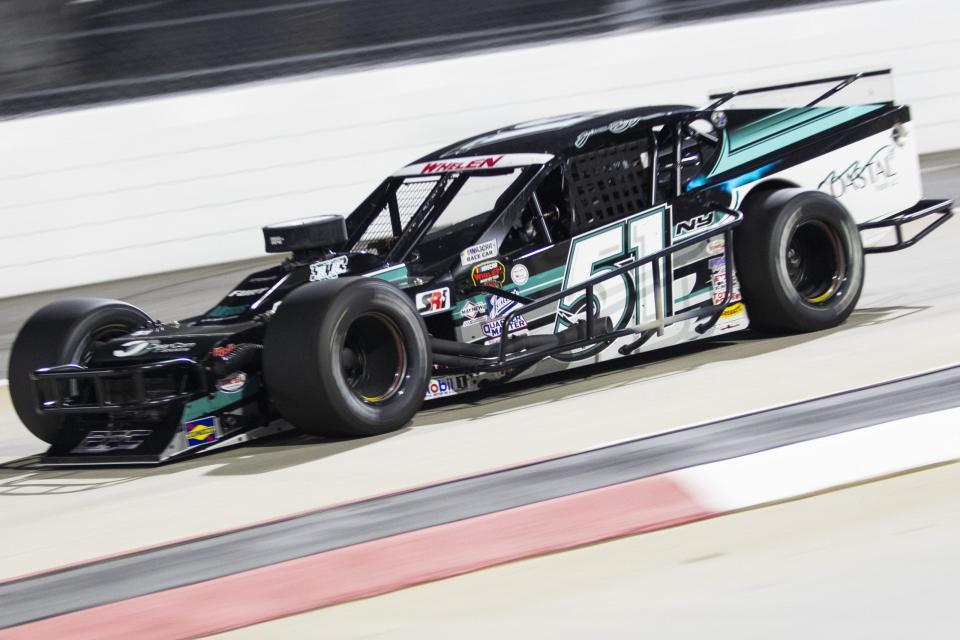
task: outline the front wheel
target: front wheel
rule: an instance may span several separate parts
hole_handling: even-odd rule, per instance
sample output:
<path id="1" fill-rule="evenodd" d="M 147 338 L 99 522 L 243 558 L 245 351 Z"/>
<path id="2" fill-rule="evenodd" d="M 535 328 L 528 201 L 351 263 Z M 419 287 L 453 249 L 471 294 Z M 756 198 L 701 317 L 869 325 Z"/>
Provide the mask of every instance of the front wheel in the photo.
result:
<path id="1" fill-rule="evenodd" d="M 284 419 L 303 432 L 324 436 L 370 436 L 394 431 L 409 422 L 422 404 L 432 368 L 432 360 L 425 325 L 407 295 L 392 285 L 374 278 L 342 278 L 302 286 L 287 296 L 269 325 L 264 342 L 264 379 L 274 405 Z"/>
<path id="2" fill-rule="evenodd" d="M 43 307 L 32 315 L 18 333 L 12 348 L 9 366 L 9 382 L 12 401 L 19 418 L 32 434 L 52 445 L 63 425 L 63 415 L 41 415 L 36 409 L 31 374 L 37 369 L 66 364 L 84 365 L 98 344 L 127 334 L 152 322 L 148 315 L 139 309 L 121 301 L 92 298 L 75 298 L 53 302 Z"/>
<path id="3" fill-rule="evenodd" d="M 820 192 L 795 189 L 784 189 L 759 196 L 747 204 L 744 222 L 734 235 L 737 272 L 750 315 L 751 324 L 762 330 L 779 333 L 811 332 L 838 326 L 846 320 L 856 306 L 864 282 L 864 255 L 858 228 L 847 210 L 831 196 Z"/>

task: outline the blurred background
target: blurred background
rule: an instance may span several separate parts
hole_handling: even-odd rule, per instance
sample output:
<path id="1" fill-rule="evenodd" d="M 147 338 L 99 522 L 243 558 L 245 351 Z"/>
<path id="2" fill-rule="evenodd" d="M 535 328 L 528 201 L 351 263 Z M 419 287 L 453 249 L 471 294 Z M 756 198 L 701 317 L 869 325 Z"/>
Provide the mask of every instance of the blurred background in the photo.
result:
<path id="1" fill-rule="evenodd" d="M 442 145 L 506 125 L 560 114 L 658 104 L 706 105 L 709 93 L 893 67 L 898 101 L 911 105 L 922 154 L 960 148 L 960 119 L 957 115 L 957 3 L 946 0 L 597 0 L 490 0 L 479 4 L 425 0 L 0 0 L 0 298 L 261 258 L 260 229 L 264 224 L 322 213 L 349 213 L 384 176 Z"/>
<path id="2" fill-rule="evenodd" d="M 819 0 L 492 0 L 479 3 L 454 3 L 442 0 L 5 0 L 0 5 L 0 113 L 11 115 L 315 72 L 448 56 L 482 49 L 631 30 L 828 2 Z"/>

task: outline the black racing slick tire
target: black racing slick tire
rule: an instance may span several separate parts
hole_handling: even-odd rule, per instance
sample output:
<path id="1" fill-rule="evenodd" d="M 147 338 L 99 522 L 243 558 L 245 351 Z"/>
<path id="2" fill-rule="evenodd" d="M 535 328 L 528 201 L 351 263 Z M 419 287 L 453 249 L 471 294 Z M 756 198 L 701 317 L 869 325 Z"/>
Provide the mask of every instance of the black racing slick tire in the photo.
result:
<path id="1" fill-rule="evenodd" d="M 66 364 L 84 364 L 96 343 L 124 335 L 150 323 L 150 317 L 138 308 L 120 301 L 94 298 L 76 298 L 53 302 L 36 311 L 22 327 L 13 344 L 9 365 L 9 388 L 14 407 L 21 421 L 33 435 L 48 443 L 54 442 L 64 423 L 63 415 L 43 415 L 38 412 L 30 376 L 37 369 Z"/>
<path id="2" fill-rule="evenodd" d="M 846 208 L 834 198 L 821 192 L 796 189 L 782 189 L 758 195 L 746 201 L 744 222 L 734 233 L 735 262 L 752 327 L 772 333 L 800 333 L 828 329 L 842 324 L 854 310 L 864 283 L 864 254 L 858 228 Z"/>
<path id="3" fill-rule="evenodd" d="M 304 433 L 329 437 L 358 437 L 378 435 L 394 431 L 407 424 L 421 407 L 432 370 L 432 358 L 425 325 L 408 296 L 392 285 L 375 278 L 349 277 L 304 285 L 287 296 L 268 325 L 263 352 L 264 380 L 274 405 L 282 417 Z"/>

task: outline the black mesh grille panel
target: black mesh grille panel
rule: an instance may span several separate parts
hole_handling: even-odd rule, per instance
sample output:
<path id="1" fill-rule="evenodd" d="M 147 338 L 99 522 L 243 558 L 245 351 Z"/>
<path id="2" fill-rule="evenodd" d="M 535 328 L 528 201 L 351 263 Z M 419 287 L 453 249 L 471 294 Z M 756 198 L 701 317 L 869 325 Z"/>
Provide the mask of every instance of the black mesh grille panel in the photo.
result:
<path id="1" fill-rule="evenodd" d="M 645 142 L 634 141 L 621 145 L 608 147 L 573 157 L 568 162 L 568 174 L 571 203 L 573 207 L 576 221 L 581 230 L 597 226 L 620 218 L 628 214 L 644 210 L 650 207 L 648 169 L 648 159 Z"/>
<path id="2" fill-rule="evenodd" d="M 419 179 L 409 179 L 398 187 L 396 194 L 401 230 L 405 229 L 410 220 L 423 204 L 440 179 L 437 175 L 429 178 Z M 391 246 L 394 239 L 394 235 L 390 217 L 389 206 L 385 206 L 373 221 L 353 248 L 354 251 L 364 251 L 380 255 L 384 255 Z"/>

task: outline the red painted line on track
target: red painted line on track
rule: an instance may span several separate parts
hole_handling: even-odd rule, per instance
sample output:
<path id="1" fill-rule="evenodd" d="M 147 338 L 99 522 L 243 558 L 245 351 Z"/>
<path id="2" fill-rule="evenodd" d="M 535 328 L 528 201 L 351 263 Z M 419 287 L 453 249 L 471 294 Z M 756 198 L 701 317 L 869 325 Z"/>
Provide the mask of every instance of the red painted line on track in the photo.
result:
<path id="1" fill-rule="evenodd" d="M 220 578 L 0 630 L 0 640 L 58 638 L 105 640 L 195 638 L 441 579 L 516 560 L 685 523 L 714 516 L 667 474 L 550 500 L 347 547 Z"/>
<path id="2" fill-rule="evenodd" d="M 321 507 L 317 507 L 256 521 L 238 526 L 220 529 L 117 552 L 39 570 L 6 578 L 0 578 L 0 585 L 38 576 L 51 574 L 159 549 L 167 548 L 290 520 L 350 505 L 393 496 L 410 493 L 459 481 L 491 475 L 511 470 L 560 459 L 581 452 L 566 452 L 527 460 L 522 462 L 446 478 L 432 482 L 427 482 L 403 488 L 332 503 Z"/>

